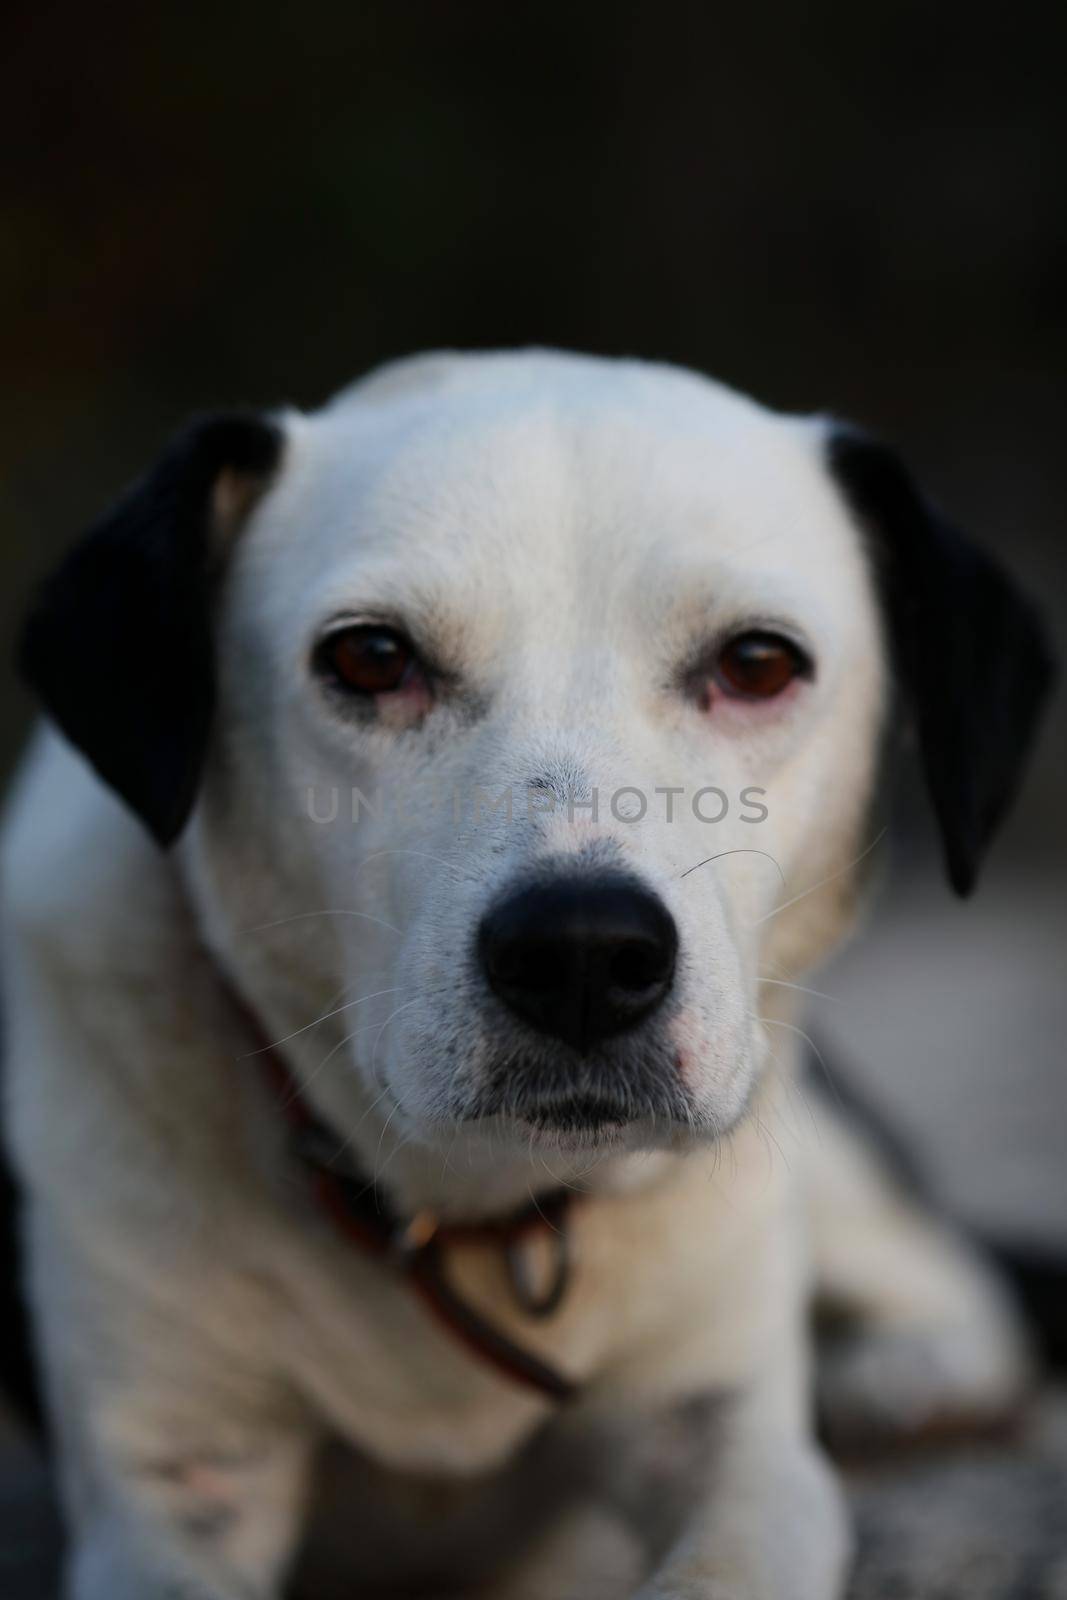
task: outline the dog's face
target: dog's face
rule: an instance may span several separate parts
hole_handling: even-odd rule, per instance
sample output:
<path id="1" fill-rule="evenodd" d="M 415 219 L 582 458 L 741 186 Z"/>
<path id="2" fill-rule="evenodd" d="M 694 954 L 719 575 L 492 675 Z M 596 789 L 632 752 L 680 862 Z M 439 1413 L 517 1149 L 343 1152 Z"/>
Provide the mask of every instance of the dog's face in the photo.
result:
<path id="1" fill-rule="evenodd" d="M 201 814 L 213 863 L 231 862 L 252 816 L 257 849 L 284 871 L 266 876 L 254 922 L 321 908 L 361 913 L 335 918 L 321 942 L 306 925 L 293 942 L 332 993 L 385 993 L 368 1020 L 364 1004 L 338 1017 L 350 1039 L 330 1064 L 362 1073 L 419 1133 L 476 1117 L 532 1137 L 668 1139 L 684 1128 L 711 1134 L 732 1124 L 746 1101 L 763 1047 L 758 998 L 777 904 L 848 863 L 865 809 L 885 672 L 880 627 L 868 566 L 821 460 L 820 433 L 683 374 L 534 359 L 461 368 L 450 383 L 350 398 L 322 416 L 291 424 L 280 480 L 255 511 L 235 553 L 219 619 L 221 760 L 209 769 Z"/>
<path id="2" fill-rule="evenodd" d="M 892 651 L 914 697 L 924 745 L 933 744 L 959 690 L 958 617 L 932 609 L 907 623 L 908 585 L 942 573 L 948 556 L 908 546 L 882 581 L 859 525 L 929 517 L 901 473 L 874 447 L 833 434 L 825 422 L 779 417 L 720 387 L 672 369 L 541 355 L 432 360 L 389 369 L 313 417 L 222 425 L 251 431 L 198 449 L 201 565 L 170 588 L 199 609 L 186 735 L 168 735 L 169 784 L 121 772 L 122 754 L 98 749 L 68 710 L 63 723 L 161 835 L 173 834 L 198 795 L 183 857 L 211 941 L 278 1031 L 294 1026 L 312 1095 L 346 1078 L 389 1107 L 410 1137 L 447 1148 L 459 1128 L 501 1142 L 648 1146 L 722 1133 L 742 1114 L 768 1045 L 760 1011 L 840 934 L 863 852 Z M 972 868 L 1029 735 L 1044 665 L 1036 656 L 1020 663 L 1012 745 L 961 801 L 959 772 L 931 776 L 947 844 Z M 31 629 L 31 671 L 40 681 L 55 638 L 55 596 Z M 953 667 L 936 654 L 937 628 L 952 636 Z M 164 469 L 189 484 L 189 460 Z"/>

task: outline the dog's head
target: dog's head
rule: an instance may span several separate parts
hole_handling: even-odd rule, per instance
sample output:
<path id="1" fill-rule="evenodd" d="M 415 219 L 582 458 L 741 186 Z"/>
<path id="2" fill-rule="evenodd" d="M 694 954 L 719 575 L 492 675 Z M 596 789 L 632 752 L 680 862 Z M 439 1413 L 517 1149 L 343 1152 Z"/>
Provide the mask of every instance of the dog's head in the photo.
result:
<path id="1" fill-rule="evenodd" d="M 211 945 L 277 1035 L 287 1031 L 310 1093 L 335 1108 L 346 1084 L 378 1097 L 412 1138 L 447 1150 L 453 1137 L 646 1146 L 723 1132 L 743 1111 L 766 1047 L 759 1014 L 841 935 L 871 838 L 871 802 L 887 709 L 914 722 L 954 886 L 965 893 L 1019 779 L 1051 670 L 1036 617 L 994 561 L 945 525 L 884 447 L 824 420 L 782 417 L 699 377 L 660 366 L 537 355 L 430 358 L 385 369 L 315 415 L 217 417 L 196 424 L 77 548 L 44 590 L 24 638 L 23 667 L 60 726 L 165 846 L 173 843 Z"/>

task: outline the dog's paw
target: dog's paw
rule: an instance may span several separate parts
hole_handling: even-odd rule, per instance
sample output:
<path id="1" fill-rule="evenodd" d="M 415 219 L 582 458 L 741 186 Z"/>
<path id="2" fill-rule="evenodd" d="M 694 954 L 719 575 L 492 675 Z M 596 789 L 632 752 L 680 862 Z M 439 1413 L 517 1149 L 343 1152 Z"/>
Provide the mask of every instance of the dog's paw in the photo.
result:
<path id="1" fill-rule="evenodd" d="M 1032 1377 L 1032 1363 L 1023 1340 L 1011 1326 L 963 1324 L 925 1326 L 864 1324 L 827 1342 L 820 1350 L 817 1383 L 817 1400 L 821 1428 L 829 1448 L 846 1454 L 962 1437 L 1002 1433 L 1020 1422 Z"/>

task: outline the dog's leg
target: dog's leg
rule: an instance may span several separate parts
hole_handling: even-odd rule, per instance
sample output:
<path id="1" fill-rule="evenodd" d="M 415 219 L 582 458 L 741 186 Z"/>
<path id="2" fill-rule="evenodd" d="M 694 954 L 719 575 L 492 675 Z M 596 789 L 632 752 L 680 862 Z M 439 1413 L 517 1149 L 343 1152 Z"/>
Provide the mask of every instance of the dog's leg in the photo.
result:
<path id="1" fill-rule="evenodd" d="M 817 1372 L 820 1405 L 828 1437 L 841 1446 L 866 1445 L 935 1432 L 992 1426 L 1016 1412 L 1031 1370 L 1022 1326 L 994 1271 L 968 1243 L 926 1211 L 870 1143 L 829 1104 L 820 1104 L 816 1114 L 820 1137 L 812 1140 L 806 1165 L 819 1307 L 826 1313 L 827 1332 Z"/>
<path id="2" fill-rule="evenodd" d="M 183 1415 L 177 1437 L 168 1430 L 158 1409 L 159 1394 L 144 1413 L 124 1402 L 118 1426 L 97 1398 L 76 1389 L 66 1402 L 84 1408 L 74 1426 L 60 1424 L 64 1479 L 73 1535 L 66 1591 L 71 1600 L 275 1600 L 295 1547 L 301 1524 L 311 1440 L 287 1425 L 243 1419 L 238 1433 L 219 1417 L 216 1428 Z M 101 1428 L 92 1424 L 94 1414 L 104 1422 Z"/>
<path id="3" fill-rule="evenodd" d="M 701 1493 L 681 1535 L 657 1573 L 640 1592 L 639 1600 L 837 1600 L 842 1592 L 850 1542 L 841 1491 L 827 1461 L 807 1433 L 798 1391 L 802 1381 L 797 1366 L 784 1362 L 756 1381 L 750 1390 L 723 1403 L 710 1447 Z"/>
<path id="4" fill-rule="evenodd" d="M 62 1492 L 71 1536 L 65 1591 L 70 1600 L 276 1600 L 298 1542 L 317 1434 L 313 1421 L 279 1379 L 270 1358 L 270 1331 L 241 1292 L 220 1308 L 223 1289 L 205 1262 L 199 1281 L 184 1274 L 161 1300 L 137 1273 L 113 1272 L 106 1255 L 87 1262 L 65 1229 L 60 1233 L 32 1206 L 33 1271 L 31 1282 Z"/>
<path id="5" fill-rule="evenodd" d="M 98 1483 L 83 1514 L 74 1516 L 74 1547 L 66 1583 L 70 1600 L 275 1600 L 294 1545 L 295 1525 L 300 1508 L 307 1450 L 300 1438 L 263 1436 L 248 1445 L 248 1455 L 227 1458 L 189 1447 L 151 1464 L 101 1463 L 109 1481 L 106 1494 Z"/>

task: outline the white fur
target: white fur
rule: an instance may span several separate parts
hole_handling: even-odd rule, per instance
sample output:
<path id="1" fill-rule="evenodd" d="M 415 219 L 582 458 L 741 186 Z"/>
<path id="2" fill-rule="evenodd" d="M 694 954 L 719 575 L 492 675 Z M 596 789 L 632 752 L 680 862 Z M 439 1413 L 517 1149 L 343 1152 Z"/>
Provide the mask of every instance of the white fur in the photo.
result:
<path id="1" fill-rule="evenodd" d="M 830 1600 L 839 1593 L 846 1545 L 835 1489 L 810 1435 L 804 1316 L 810 1282 L 798 1163 L 774 1158 L 795 1039 L 793 983 L 841 938 L 851 918 L 884 700 L 886 664 L 871 576 L 856 530 L 822 465 L 823 424 L 775 415 L 721 386 L 667 367 L 536 353 L 405 361 L 353 387 L 315 416 L 287 415 L 284 466 L 235 539 L 218 622 L 220 704 L 216 736 L 191 826 L 166 856 L 53 733 L 39 735 L 12 806 L 4 844 L 10 1139 L 29 1197 L 32 1277 L 75 1542 L 71 1600 L 275 1597 L 306 1515 L 311 1455 L 329 1434 L 388 1469 L 456 1478 L 508 1473 L 552 1407 L 476 1362 L 433 1323 L 402 1281 L 340 1240 L 309 1200 L 217 972 L 226 969 L 305 1083 L 307 1095 L 406 1209 L 429 1205 L 459 1218 L 498 1212 L 565 1181 L 590 1191 L 573 1215 L 580 1270 L 558 1317 L 531 1325 L 512 1308 L 491 1252 L 459 1250 L 450 1268 L 474 1301 L 583 1385 L 566 1427 L 648 1417 L 703 1393 L 725 1397 L 714 1462 L 687 1526 L 640 1593 L 649 1600 Z M 681 931 L 677 1044 L 694 1111 L 684 1126 L 640 1124 L 601 1149 L 552 1142 L 502 1117 L 471 1125 L 456 1114 L 492 1059 L 495 1020 L 463 955 L 493 894 L 536 864 L 595 845 L 617 856 L 664 899 Z M 315 636 L 334 615 L 398 615 L 462 678 L 465 699 L 437 707 L 420 729 L 360 727 L 337 716 L 307 666 Z M 817 677 L 779 707 L 696 709 L 677 676 L 698 645 L 754 622 L 799 629 L 817 657 Z M 601 812 L 425 818 L 405 826 L 389 808 L 352 826 L 349 794 L 524 789 L 541 777 L 601 799 Z M 578 1596 L 605 1517 L 570 1509 L 499 1593 Z M 700 823 L 687 806 L 626 824 L 606 809 L 617 788 L 765 789 L 767 820 Z M 631 1534 L 601 1568 L 638 1584 Z M 315 821 L 307 798 L 341 794 L 337 820 Z"/>

